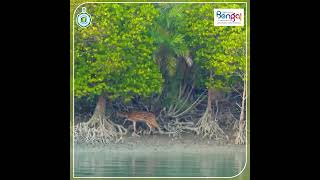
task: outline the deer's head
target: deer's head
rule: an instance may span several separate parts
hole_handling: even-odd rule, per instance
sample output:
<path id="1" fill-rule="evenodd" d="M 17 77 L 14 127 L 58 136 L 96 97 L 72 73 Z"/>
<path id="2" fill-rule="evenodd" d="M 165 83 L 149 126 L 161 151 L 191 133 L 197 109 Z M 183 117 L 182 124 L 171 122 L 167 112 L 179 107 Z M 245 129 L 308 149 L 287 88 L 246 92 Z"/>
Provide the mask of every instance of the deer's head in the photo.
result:
<path id="1" fill-rule="evenodd" d="M 122 117 L 127 118 L 128 116 L 128 114 L 124 112 L 118 112 L 115 114 L 119 117 Z"/>

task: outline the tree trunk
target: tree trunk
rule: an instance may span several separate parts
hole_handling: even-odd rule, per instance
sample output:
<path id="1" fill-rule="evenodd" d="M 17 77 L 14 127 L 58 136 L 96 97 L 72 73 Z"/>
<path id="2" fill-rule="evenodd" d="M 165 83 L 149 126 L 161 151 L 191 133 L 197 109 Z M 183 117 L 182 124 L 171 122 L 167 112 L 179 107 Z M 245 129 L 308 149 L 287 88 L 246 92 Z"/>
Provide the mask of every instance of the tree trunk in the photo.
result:
<path id="1" fill-rule="evenodd" d="M 214 107 L 212 105 L 212 99 L 213 101 L 212 97 L 213 99 L 212 92 L 213 90 L 210 88 L 208 88 L 208 97 L 207 104 L 208 102 L 207 106 L 207 110 L 208 112 L 212 117 L 213 113 L 211 112 L 214 112 Z"/>
<path id="2" fill-rule="evenodd" d="M 88 123 L 89 123 L 90 126 L 96 126 L 94 125 L 98 123 L 102 120 L 105 119 L 106 107 L 106 100 L 104 96 L 105 95 L 100 95 L 97 102 L 93 115 L 90 119 Z"/>
<path id="3" fill-rule="evenodd" d="M 247 143 L 245 141 L 246 137 L 245 132 L 245 108 L 246 92 L 246 83 L 244 80 L 244 87 L 242 97 L 241 111 L 239 121 L 239 129 L 236 136 L 235 143 L 238 144 L 243 144 Z"/>
<path id="4" fill-rule="evenodd" d="M 239 122 L 240 124 L 244 122 L 245 106 L 246 92 L 246 87 L 244 82 L 244 88 L 242 98 L 241 112 Z"/>
<path id="5" fill-rule="evenodd" d="M 214 113 L 214 109 L 212 105 L 213 95 L 213 88 L 208 87 L 208 98 L 207 111 L 210 116 L 210 118 L 214 119 L 214 115 L 213 117 L 214 114 L 213 111 Z M 211 71 L 210 74 L 210 80 L 213 76 L 212 72 Z"/>
<path id="6" fill-rule="evenodd" d="M 105 94 L 101 94 L 98 98 L 96 106 L 93 115 L 88 122 L 83 123 L 79 123 L 75 128 L 75 142 L 80 143 L 88 143 L 92 144 L 97 143 L 107 143 L 114 140 L 116 142 L 118 142 L 122 140 L 122 135 L 126 134 L 127 130 L 122 126 L 118 124 L 114 124 L 106 115 L 106 101 Z"/>
<path id="7" fill-rule="evenodd" d="M 196 125 L 196 127 L 198 130 L 198 135 L 199 133 L 203 134 L 203 139 L 204 137 L 208 137 L 211 139 L 222 139 L 226 138 L 224 131 L 221 128 L 218 123 L 218 122 L 215 121 L 214 116 L 214 106 L 212 105 L 212 101 L 214 97 L 213 94 L 213 90 L 212 88 L 208 88 L 208 102 L 207 107 L 205 112 Z"/>
<path id="8" fill-rule="evenodd" d="M 100 95 L 98 99 L 98 101 L 95 109 L 94 114 L 93 116 L 97 116 L 97 117 L 101 118 L 105 117 L 106 107 L 106 101 L 104 96 L 102 95 Z"/>

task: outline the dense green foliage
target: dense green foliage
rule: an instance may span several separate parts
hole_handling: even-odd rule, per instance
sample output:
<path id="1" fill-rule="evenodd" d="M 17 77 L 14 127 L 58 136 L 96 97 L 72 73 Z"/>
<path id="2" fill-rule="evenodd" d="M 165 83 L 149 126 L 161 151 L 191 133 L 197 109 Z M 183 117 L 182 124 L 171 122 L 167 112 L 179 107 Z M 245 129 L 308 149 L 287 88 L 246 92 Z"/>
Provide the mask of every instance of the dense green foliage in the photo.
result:
<path id="1" fill-rule="evenodd" d="M 109 98 L 113 99 L 120 96 L 126 100 L 130 99 L 133 95 L 138 95 L 147 96 L 153 93 L 160 93 L 162 87 L 163 79 L 158 67 L 155 62 L 152 55 L 156 48 L 151 37 L 149 29 L 158 13 L 154 6 L 149 4 L 92 4 L 87 7 L 87 11 L 94 15 L 92 18 L 92 23 L 89 27 L 85 28 L 76 27 L 75 34 L 75 95 L 79 97 L 84 96 L 106 94 Z"/>
<path id="2" fill-rule="evenodd" d="M 161 100 L 164 106 L 169 105 L 174 101 L 175 101 L 178 94 L 179 87 L 183 79 L 187 78 L 181 65 L 184 64 L 189 57 L 189 50 L 187 42 L 185 40 L 184 29 L 185 19 L 182 6 L 174 4 L 157 4 L 157 8 L 159 9 L 159 16 L 156 18 L 155 23 L 151 31 L 152 37 L 155 41 L 157 48 L 155 52 L 155 57 L 157 60 L 158 64 L 165 79 L 164 93 L 162 95 Z"/>
<path id="3" fill-rule="evenodd" d="M 148 97 L 154 94 L 162 94 L 163 105 L 168 105 L 176 100 L 180 85 L 186 81 L 192 86 L 203 89 L 212 87 L 225 89 L 241 82 L 245 79 L 246 55 L 246 30 L 245 26 L 236 27 L 214 26 L 214 8 L 245 8 L 245 4 L 86 4 L 87 10 L 92 15 L 92 24 L 86 28 L 75 27 L 75 97 L 91 97 L 105 93 L 110 100 L 120 97 L 128 102 L 133 96 Z M 76 11 L 80 12 L 81 7 Z"/>
<path id="4" fill-rule="evenodd" d="M 243 5 L 233 4 L 205 4 L 201 5 L 194 5 L 185 11 L 188 15 L 186 30 L 186 33 L 190 40 L 190 48 L 192 48 L 195 57 L 195 61 L 202 69 L 198 71 L 200 82 L 205 83 L 206 87 L 225 88 L 229 86 L 234 80 L 240 76 L 241 79 L 244 79 L 246 59 L 246 28 L 241 26 L 214 26 L 214 15 L 213 8 L 244 8 Z"/>

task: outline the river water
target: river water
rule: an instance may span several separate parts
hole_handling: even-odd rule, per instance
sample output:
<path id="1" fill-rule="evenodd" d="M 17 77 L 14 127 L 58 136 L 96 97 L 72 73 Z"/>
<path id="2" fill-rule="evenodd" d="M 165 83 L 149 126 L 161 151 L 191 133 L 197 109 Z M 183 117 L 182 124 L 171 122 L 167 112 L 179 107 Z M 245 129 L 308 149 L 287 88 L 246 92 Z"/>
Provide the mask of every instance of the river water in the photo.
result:
<path id="1" fill-rule="evenodd" d="M 169 152 L 134 152 L 129 150 L 125 151 L 108 151 L 103 149 L 95 150 L 89 147 L 75 148 L 74 155 L 74 176 L 77 177 L 230 177 L 239 174 L 244 167 L 246 162 L 246 155 L 244 147 L 240 151 L 238 148 L 230 149 L 219 148 L 215 150 L 196 152 L 181 151 Z"/>

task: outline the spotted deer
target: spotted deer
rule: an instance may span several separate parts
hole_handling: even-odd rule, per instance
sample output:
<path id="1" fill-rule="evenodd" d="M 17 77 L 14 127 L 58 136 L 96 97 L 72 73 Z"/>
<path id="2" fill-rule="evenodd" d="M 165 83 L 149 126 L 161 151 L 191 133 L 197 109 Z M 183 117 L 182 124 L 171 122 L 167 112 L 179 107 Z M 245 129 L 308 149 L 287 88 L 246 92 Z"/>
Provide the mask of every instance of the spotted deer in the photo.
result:
<path id="1" fill-rule="evenodd" d="M 151 133 L 152 129 L 157 128 L 161 133 L 161 130 L 156 120 L 154 113 L 141 111 L 139 112 L 117 112 L 117 116 L 126 118 L 128 120 L 133 122 L 134 131 L 133 134 L 136 134 L 136 122 L 144 122 L 148 125 L 149 129 L 150 129 L 149 134 Z"/>

